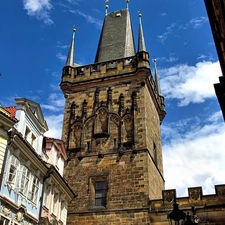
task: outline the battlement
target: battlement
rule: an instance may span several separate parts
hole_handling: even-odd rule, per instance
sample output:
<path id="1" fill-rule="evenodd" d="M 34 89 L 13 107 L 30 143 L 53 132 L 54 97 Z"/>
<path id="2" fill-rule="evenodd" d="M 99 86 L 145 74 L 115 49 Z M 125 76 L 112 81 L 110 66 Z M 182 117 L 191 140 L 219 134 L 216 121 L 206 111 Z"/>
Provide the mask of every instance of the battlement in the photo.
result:
<path id="1" fill-rule="evenodd" d="M 225 200 L 225 184 L 221 184 L 223 185 L 215 185 L 215 194 L 213 194 L 203 195 L 202 188 L 203 187 L 194 187 L 188 188 L 188 196 L 186 197 L 177 197 L 176 194 L 176 189 L 164 190 L 162 192 L 162 199 L 152 200 L 151 203 L 151 209 L 160 211 L 161 210 L 165 210 L 165 208 L 171 208 L 175 202 L 175 199 L 177 204 L 179 204 L 180 208 L 184 207 L 183 208 L 191 206 L 205 207 L 207 206 L 221 204 L 221 199 Z"/>
<path id="2" fill-rule="evenodd" d="M 62 74 L 62 82 L 67 82 L 74 83 L 102 78 L 135 72 L 137 68 L 144 67 L 149 68 L 149 56 L 147 52 L 140 52 L 135 55 L 135 56 L 103 62 L 76 67 L 65 66 L 63 69 Z"/>

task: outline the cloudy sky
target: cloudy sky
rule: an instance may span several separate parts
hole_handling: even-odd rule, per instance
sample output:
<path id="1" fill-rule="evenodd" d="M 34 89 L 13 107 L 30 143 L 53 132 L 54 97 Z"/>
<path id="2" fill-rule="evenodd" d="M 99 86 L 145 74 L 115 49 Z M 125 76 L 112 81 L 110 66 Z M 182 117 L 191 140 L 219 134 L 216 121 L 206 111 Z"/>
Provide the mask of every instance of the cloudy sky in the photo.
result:
<path id="1" fill-rule="evenodd" d="M 223 120 L 213 87 L 221 73 L 210 28 L 203 0 L 137 0 L 131 0 L 129 6 L 135 38 L 137 41 L 138 27 L 138 9 L 143 15 L 143 26 L 147 49 L 150 54 L 151 68 L 154 69 L 153 58 L 157 58 L 157 65 L 163 94 L 165 98 L 167 115 L 162 124 L 162 139 L 164 159 L 164 172 L 167 189 L 176 188 L 178 196 L 187 196 L 187 187 L 202 186 L 204 194 L 214 193 L 214 185 L 225 183 L 225 129 Z M 0 48 L 0 103 L 4 106 L 15 105 L 14 98 L 24 97 L 40 103 L 50 129 L 46 135 L 60 138 L 64 104 L 64 98 L 59 87 L 61 76 L 61 70 L 65 63 L 66 57 L 71 39 L 73 25 L 77 28 L 75 48 L 75 62 L 83 65 L 93 63 L 103 20 L 105 15 L 104 0 L 6 0 L 0 2 L 0 13 L 1 17 L 0 24 L 1 35 Z M 109 0 L 109 12 L 121 9 L 126 7 L 126 0 Z"/>

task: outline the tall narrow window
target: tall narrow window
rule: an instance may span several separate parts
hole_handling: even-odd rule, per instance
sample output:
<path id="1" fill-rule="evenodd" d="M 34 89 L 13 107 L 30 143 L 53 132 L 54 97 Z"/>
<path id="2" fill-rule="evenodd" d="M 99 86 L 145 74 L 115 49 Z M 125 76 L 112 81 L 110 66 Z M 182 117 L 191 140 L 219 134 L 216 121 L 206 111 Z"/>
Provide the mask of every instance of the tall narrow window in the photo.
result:
<path id="1" fill-rule="evenodd" d="M 32 182 L 29 189 L 28 198 L 30 200 L 36 204 L 37 203 L 37 199 L 39 188 L 39 179 L 35 176 L 33 174 L 32 181 Z"/>
<path id="2" fill-rule="evenodd" d="M 27 167 L 23 166 L 21 166 L 19 178 L 19 191 L 22 193 L 26 196 L 28 191 L 28 189 L 30 178 L 30 172 Z"/>
<path id="3" fill-rule="evenodd" d="M 11 155 L 10 160 L 10 164 L 9 169 L 7 182 L 8 184 L 15 185 L 17 180 L 17 176 L 19 165 L 20 164 L 18 159 L 13 155 Z"/>
<path id="4" fill-rule="evenodd" d="M 55 193 L 54 195 L 53 208 L 53 213 L 56 217 L 57 216 L 58 202 L 59 194 Z"/>
<path id="5" fill-rule="evenodd" d="M 36 138 L 34 134 L 32 134 L 31 137 L 31 144 L 34 149 L 36 149 Z"/>
<path id="6" fill-rule="evenodd" d="M 30 130 L 27 126 L 25 132 L 25 136 L 24 136 L 27 141 L 29 142 L 30 140 Z"/>
<path id="7" fill-rule="evenodd" d="M 45 207 L 49 208 L 49 199 L 50 195 L 51 185 L 47 184 L 45 185 L 44 194 L 44 198 L 43 202 L 44 206 L 47 206 Z"/>
<path id="8" fill-rule="evenodd" d="M 87 152 L 90 152 L 90 142 L 87 142 Z"/>
<path id="9" fill-rule="evenodd" d="M 95 182 L 95 206 L 104 206 L 105 208 L 106 204 L 106 182 L 104 181 L 99 181 Z"/>
<path id="10" fill-rule="evenodd" d="M 117 141 L 118 140 L 114 139 L 114 150 L 116 150 L 117 146 Z"/>
<path id="11" fill-rule="evenodd" d="M 60 220 L 64 223 L 62 224 L 66 224 L 67 210 L 67 204 L 64 200 L 62 203 L 61 201 L 61 209 Z"/>

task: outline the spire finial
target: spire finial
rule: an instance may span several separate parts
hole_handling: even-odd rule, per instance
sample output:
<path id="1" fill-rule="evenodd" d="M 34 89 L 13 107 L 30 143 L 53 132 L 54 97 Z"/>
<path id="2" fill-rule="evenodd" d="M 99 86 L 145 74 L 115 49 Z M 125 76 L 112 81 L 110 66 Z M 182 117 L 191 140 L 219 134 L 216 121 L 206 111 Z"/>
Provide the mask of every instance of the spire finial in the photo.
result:
<path id="1" fill-rule="evenodd" d="M 127 6 L 127 10 L 129 8 L 129 4 L 130 0 L 126 0 Z"/>
<path id="2" fill-rule="evenodd" d="M 72 37 L 74 40 L 75 36 L 76 30 L 76 25 L 74 25 L 73 28 L 73 33 Z"/>
<path id="3" fill-rule="evenodd" d="M 108 10 L 109 6 L 107 3 L 109 2 L 109 0 L 105 0 L 106 5 L 105 6 L 106 12 L 106 16 L 108 14 Z"/>
<path id="4" fill-rule="evenodd" d="M 156 70 L 156 65 L 157 59 L 155 57 L 153 60 L 155 67 Z"/>
<path id="5" fill-rule="evenodd" d="M 141 21 L 142 15 L 140 10 L 138 10 L 138 13 L 140 24 L 143 22 Z"/>

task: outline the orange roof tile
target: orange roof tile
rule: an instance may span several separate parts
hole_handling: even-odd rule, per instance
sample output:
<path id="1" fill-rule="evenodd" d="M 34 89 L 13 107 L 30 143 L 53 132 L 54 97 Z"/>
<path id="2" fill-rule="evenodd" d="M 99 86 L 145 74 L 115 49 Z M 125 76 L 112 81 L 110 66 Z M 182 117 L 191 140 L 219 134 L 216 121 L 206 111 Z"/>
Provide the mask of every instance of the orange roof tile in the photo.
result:
<path id="1" fill-rule="evenodd" d="M 10 118 L 14 118 L 16 114 L 16 106 L 12 106 L 10 107 L 5 107 L 4 109 L 8 111 L 10 114 Z"/>

